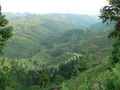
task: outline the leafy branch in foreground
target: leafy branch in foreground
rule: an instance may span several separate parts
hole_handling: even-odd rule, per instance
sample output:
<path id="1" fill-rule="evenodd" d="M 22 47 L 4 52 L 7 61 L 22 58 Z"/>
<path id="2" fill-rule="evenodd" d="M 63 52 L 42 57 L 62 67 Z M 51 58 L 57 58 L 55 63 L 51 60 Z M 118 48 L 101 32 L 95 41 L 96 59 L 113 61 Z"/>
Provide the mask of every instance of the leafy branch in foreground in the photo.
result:
<path id="1" fill-rule="evenodd" d="M 5 45 L 6 41 L 11 37 L 13 33 L 12 34 L 13 28 L 14 27 L 8 26 L 7 26 L 9 22 L 5 17 L 5 15 L 2 15 L 1 10 L 1 4 L 0 7 L 0 54 L 3 54 L 2 50 Z M 0 71 L 0 90 L 5 90 L 5 88 L 9 85 L 9 81 L 8 78 L 9 80 L 8 74 L 10 74 L 3 71 Z"/>
<path id="2" fill-rule="evenodd" d="M 3 54 L 2 50 L 5 45 L 5 42 L 13 35 L 12 30 L 13 32 L 13 27 L 9 26 L 7 26 L 9 22 L 5 17 L 5 15 L 2 15 L 1 10 L 1 4 L 0 6 L 0 54 Z"/>
<path id="3" fill-rule="evenodd" d="M 120 50 L 119 52 L 120 48 L 120 0 L 106 0 L 110 3 L 109 4 L 108 6 L 105 6 L 100 10 L 101 14 L 99 17 L 100 17 L 101 20 L 102 18 L 103 23 L 106 23 L 114 21 L 116 23 L 114 27 L 114 31 L 113 31 L 107 36 L 110 38 L 115 38 L 116 40 L 115 44 L 113 44 L 113 50 L 111 59 L 111 63 L 113 66 L 117 63 L 120 62 Z"/>

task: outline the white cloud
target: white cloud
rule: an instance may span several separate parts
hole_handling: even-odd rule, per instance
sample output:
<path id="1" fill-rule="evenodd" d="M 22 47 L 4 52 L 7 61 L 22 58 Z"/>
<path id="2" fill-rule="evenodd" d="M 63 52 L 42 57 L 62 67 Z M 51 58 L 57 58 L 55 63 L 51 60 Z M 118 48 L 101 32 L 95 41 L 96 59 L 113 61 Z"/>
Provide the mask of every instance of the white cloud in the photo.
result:
<path id="1" fill-rule="evenodd" d="M 0 0 L 0 4 L 2 5 L 2 11 L 5 12 L 11 11 L 12 12 L 26 12 L 41 13 L 54 13 L 52 12 L 61 13 L 80 13 L 80 11 L 83 12 L 85 11 L 85 13 L 89 12 L 87 11 L 95 13 L 99 12 L 99 10 L 102 6 L 106 5 L 106 0 Z"/>

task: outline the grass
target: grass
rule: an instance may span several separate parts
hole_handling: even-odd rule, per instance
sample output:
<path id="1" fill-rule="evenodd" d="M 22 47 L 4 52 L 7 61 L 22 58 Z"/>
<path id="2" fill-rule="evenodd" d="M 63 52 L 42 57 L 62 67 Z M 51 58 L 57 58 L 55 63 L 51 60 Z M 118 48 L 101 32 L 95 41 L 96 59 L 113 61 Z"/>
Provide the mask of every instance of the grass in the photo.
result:
<path id="1" fill-rule="evenodd" d="M 51 61 L 50 60 L 49 58 L 51 58 L 46 54 L 46 50 L 47 51 L 44 47 L 40 52 L 31 57 L 30 59 L 34 61 L 34 60 L 38 60 L 38 62 L 41 66 L 41 64 L 45 64 Z"/>
<path id="2" fill-rule="evenodd" d="M 77 56 L 78 57 L 83 55 L 79 53 L 75 53 L 73 54 Z"/>
<path id="3" fill-rule="evenodd" d="M 105 57 L 101 60 L 107 60 L 112 56 L 106 56 L 108 57 Z"/>
<path id="4" fill-rule="evenodd" d="M 66 86 L 68 89 L 69 90 L 91 90 L 91 88 L 95 85 L 101 85 L 104 81 L 106 77 L 106 73 L 107 75 L 106 71 L 108 70 L 109 64 L 101 64 L 103 65 L 99 65 L 95 67 L 89 69 L 83 72 L 80 72 L 78 76 L 77 77 L 73 77 L 69 80 L 68 80 L 65 82 Z M 98 89 L 93 89 L 96 90 Z"/>

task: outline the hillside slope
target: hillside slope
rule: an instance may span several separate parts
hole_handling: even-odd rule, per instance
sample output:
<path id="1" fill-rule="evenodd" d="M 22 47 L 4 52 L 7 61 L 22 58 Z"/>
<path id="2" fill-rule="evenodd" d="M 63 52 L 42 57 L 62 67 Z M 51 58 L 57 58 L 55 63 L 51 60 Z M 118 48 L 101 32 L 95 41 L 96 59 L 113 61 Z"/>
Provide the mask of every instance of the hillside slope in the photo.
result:
<path id="1" fill-rule="evenodd" d="M 88 24 L 86 23 L 93 19 L 93 17 L 87 16 L 83 17 L 83 15 L 65 14 L 52 14 L 40 15 L 30 14 L 23 17 L 14 17 L 9 19 L 10 23 L 10 25 L 14 27 L 14 34 L 11 40 L 7 42 L 7 46 L 4 50 L 5 53 L 4 56 L 12 58 L 26 58 L 31 56 L 41 51 L 42 46 L 43 47 L 45 47 L 41 45 L 43 40 L 50 35 L 54 35 L 62 33 L 66 31 L 73 30 L 71 29 L 78 28 L 85 28 L 91 25 L 92 24 L 97 22 L 96 18 L 95 20 L 94 18 L 94 22 Z"/>
<path id="2" fill-rule="evenodd" d="M 74 56 L 74 54 L 78 54 L 78 56 L 80 52 L 81 54 L 84 49 L 88 49 L 89 53 L 95 54 L 95 53 L 97 54 L 98 52 L 102 53 L 102 51 L 109 50 L 110 50 L 112 46 L 113 40 L 109 40 L 107 37 L 107 36 L 110 31 L 100 31 L 88 30 L 80 29 L 76 29 L 74 30 L 68 31 L 62 34 L 58 35 L 56 35 L 49 37 L 42 41 L 42 45 L 47 47 L 46 48 L 48 49 L 46 53 L 48 55 L 52 57 L 52 60 L 58 61 L 58 62 L 66 60 L 67 54 L 70 53 L 72 54 L 69 56 Z"/>
<path id="3" fill-rule="evenodd" d="M 94 24 L 89 27 L 88 28 L 92 30 L 100 30 L 98 31 L 107 30 L 112 30 L 114 27 L 114 23 L 113 22 L 108 24 L 103 24 L 102 22 L 98 22 Z"/>

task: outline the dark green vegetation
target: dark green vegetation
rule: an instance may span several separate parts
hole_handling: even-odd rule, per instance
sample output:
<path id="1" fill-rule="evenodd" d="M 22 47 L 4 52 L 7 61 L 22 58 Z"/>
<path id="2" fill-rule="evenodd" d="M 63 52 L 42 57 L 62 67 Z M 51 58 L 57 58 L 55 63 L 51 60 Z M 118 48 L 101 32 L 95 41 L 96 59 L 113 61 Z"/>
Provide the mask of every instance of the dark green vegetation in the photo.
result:
<path id="1" fill-rule="evenodd" d="M 12 36 L 12 32 L 13 28 L 11 26 L 7 26 L 9 22 L 5 17 L 5 15 L 2 15 L 1 10 L 1 5 L 0 8 L 0 55 L 3 54 L 2 50 L 5 45 L 6 41 Z"/>
<path id="2" fill-rule="evenodd" d="M 119 13 L 120 15 L 119 11 L 120 13 L 120 4 L 117 3 L 120 3 L 120 1 L 118 0 L 113 1 L 115 0 L 108 0 L 110 5 L 109 6 L 105 6 L 101 11 L 101 15 L 100 18 L 102 19 L 103 23 L 108 23 L 109 21 L 113 22 L 112 21 L 116 22 L 115 26 L 114 27 L 114 31 L 113 31 L 107 36 L 110 38 L 115 38 L 116 41 L 113 45 L 113 50 L 111 60 L 112 65 L 115 66 L 116 63 L 120 62 L 120 18 Z"/>
<path id="3" fill-rule="evenodd" d="M 2 15 L 1 10 L 1 4 L 0 7 L 0 55 L 4 55 L 3 54 L 2 48 L 3 49 L 5 45 L 7 40 L 12 36 L 12 32 L 13 28 L 11 26 L 7 26 L 9 22 L 5 17 L 5 15 Z M 8 73 L 1 70 L 0 71 L 0 89 L 3 90 L 7 87 L 6 86 L 10 85 L 9 84 L 9 80 L 7 79 L 8 77 Z M 3 65 L 3 62 L 2 63 Z"/>
<path id="4" fill-rule="evenodd" d="M 14 36 L 7 43 L 7 45 L 4 50 L 5 54 L 3 55 L 5 56 L 0 58 L 0 68 L 1 72 L 0 83 L 1 87 L 5 86 L 7 90 L 118 90 L 120 89 L 119 85 L 120 81 L 120 74 L 119 65 L 120 67 L 119 61 L 115 61 L 119 59 L 119 47 L 117 47 L 119 42 L 117 40 L 117 43 L 113 40 L 108 39 L 107 36 L 113 35 L 110 33 L 114 27 L 114 23 L 109 25 L 104 25 L 100 22 L 99 24 L 97 19 L 93 17 L 85 15 L 63 14 L 52 14 L 40 15 L 30 14 L 22 17 L 15 17 L 9 18 L 10 23 L 14 28 Z M 115 42 L 113 51 L 111 55 L 112 47 L 112 43 Z M 1 83 L 3 81 L 6 83 Z M 113 62 L 113 64 L 110 63 Z"/>

